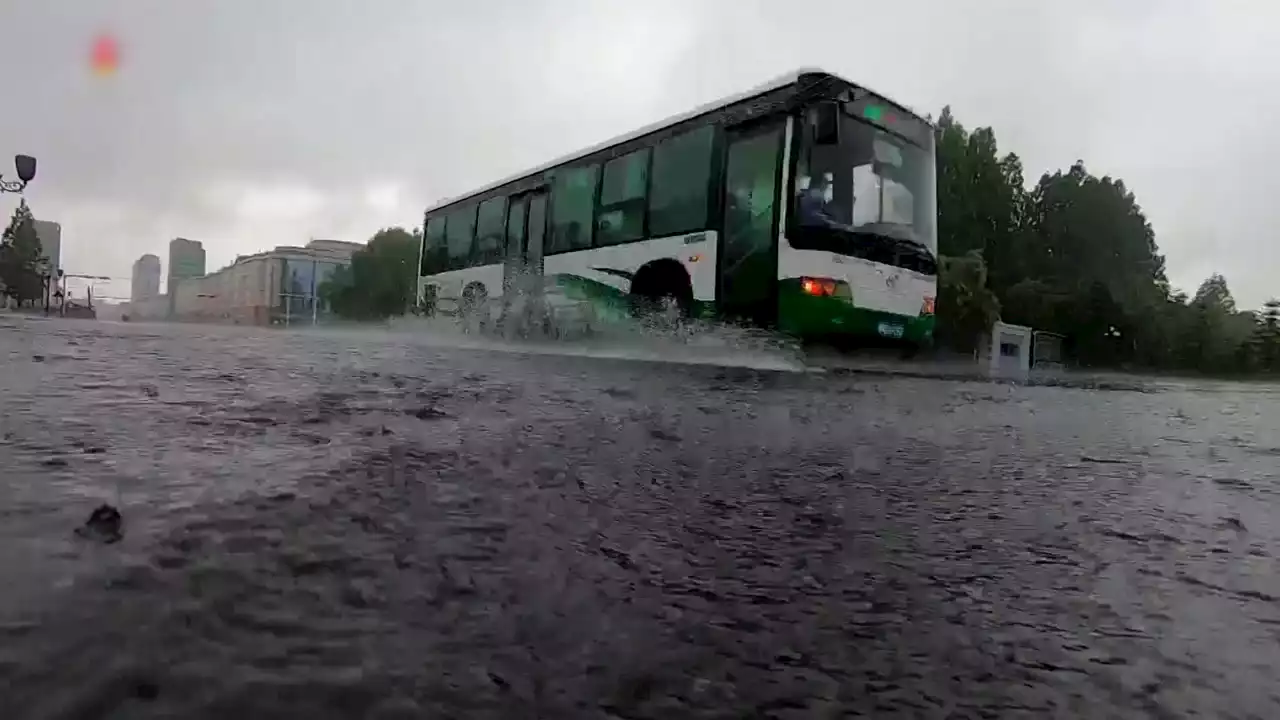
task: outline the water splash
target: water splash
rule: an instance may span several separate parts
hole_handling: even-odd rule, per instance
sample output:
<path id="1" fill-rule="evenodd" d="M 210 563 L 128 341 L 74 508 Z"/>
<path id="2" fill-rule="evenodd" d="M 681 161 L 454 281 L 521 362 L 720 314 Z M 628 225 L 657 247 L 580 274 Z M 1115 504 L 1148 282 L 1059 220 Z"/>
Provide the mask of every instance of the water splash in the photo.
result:
<path id="1" fill-rule="evenodd" d="M 491 300 L 464 319 L 440 316 L 432 318 L 410 317 L 396 319 L 389 324 L 393 332 L 414 334 L 430 345 L 521 353 L 560 354 L 597 358 L 713 365 L 788 372 L 803 372 L 805 368 L 799 348 L 789 339 L 765 330 L 735 326 L 709 320 L 680 318 L 668 308 L 639 317 L 601 309 L 589 302 L 574 300 L 556 292 L 537 298 L 521 294 L 504 302 Z"/>

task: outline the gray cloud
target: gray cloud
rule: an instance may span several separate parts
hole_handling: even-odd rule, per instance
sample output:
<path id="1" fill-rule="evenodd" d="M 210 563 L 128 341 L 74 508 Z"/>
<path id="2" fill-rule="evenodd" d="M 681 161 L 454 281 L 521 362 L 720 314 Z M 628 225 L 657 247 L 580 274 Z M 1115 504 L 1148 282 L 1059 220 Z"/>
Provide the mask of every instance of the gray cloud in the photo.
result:
<path id="1" fill-rule="evenodd" d="M 38 215 L 63 222 L 66 265 L 74 271 L 125 276 L 133 259 L 179 235 L 205 240 L 212 266 L 270 245 L 303 242 L 310 236 L 361 240 L 382 224 L 415 225 L 425 205 L 802 65 L 819 65 L 863 82 L 925 112 L 949 103 L 966 125 L 994 125 L 1003 148 L 1022 155 L 1030 179 L 1083 157 L 1092 171 L 1124 177 L 1154 223 L 1175 284 L 1192 289 L 1209 272 L 1224 272 L 1243 306 L 1280 292 L 1273 277 L 1280 260 L 1270 237 L 1280 206 L 1265 196 L 1280 155 L 1270 133 L 1280 110 L 1280 7 L 1243 0 L 1082 0 L 1067 4 L 1012 0 L 776 3 L 757 0 L 630 4 L 548 0 L 460 3 L 419 0 L 271 0 L 60 0 L 0 0 L 0 45 L 8 61 L 6 111 L 0 114 L 0 153 L 31 152 L 41 159 L 41 175 L 27 197 Z M 107 28 L 122 40 L 123 66 L 115 78 L 94 78 L 87 68 L 90 38 Z"/>

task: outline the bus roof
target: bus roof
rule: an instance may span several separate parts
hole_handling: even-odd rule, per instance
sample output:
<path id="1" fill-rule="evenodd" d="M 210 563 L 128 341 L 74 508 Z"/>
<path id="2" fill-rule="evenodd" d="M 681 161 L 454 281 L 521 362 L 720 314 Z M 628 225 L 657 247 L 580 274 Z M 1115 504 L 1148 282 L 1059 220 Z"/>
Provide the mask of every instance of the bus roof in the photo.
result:
<path id="1" fill-rule="evenodd" d="M 797 82 L 802 75 L 813 74 L 829 75 L 851 85 L 858 85 L 836 75 L 815 67 L 801 67 L 779 76 L 748 90 L 727 96 L 625 134 L 591 146 L 460 195 L 439 200 L 424 212 L 429 213 L 511 183 L 540 173 L 608 148 L 721 109 L 742 101 L 786 87 Z M 880 97 L 925 120 L 919 113 L 866 86 L 857 86 Z"/>

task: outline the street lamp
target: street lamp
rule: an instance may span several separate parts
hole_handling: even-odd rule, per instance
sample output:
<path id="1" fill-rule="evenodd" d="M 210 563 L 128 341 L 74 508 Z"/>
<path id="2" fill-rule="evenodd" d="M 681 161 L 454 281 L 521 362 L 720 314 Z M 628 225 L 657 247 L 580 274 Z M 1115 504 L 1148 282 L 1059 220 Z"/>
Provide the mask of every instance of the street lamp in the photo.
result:
<path id="1" fill-rule="evenodd" d="M 29 182 L 35 177 L 37 164 L 36 158 L 28 155 L 15 155 L 15 167 L 19 179 L 15 181 L 3 181 L 3 175 L 0 175 L 0 192 L 21 193 Z"/>

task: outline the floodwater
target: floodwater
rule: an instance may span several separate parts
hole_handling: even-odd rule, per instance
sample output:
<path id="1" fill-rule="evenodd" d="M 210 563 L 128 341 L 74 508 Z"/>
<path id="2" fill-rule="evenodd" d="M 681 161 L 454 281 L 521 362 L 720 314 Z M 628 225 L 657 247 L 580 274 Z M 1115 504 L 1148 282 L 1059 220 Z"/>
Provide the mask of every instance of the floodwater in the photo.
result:
<path id="1" fill-rule="evenodd" d="M 1280 716 L 1280 587 L 1277 465 L 1280 461 L 1280 393 L 1262 385 L 1164 385 L 1145 393 L 801 372 L 780 355 L 765 369 L 618 359 L 449 345 L 428 334 L 377 331 L 296 331 L 31 320 L 0 317 L 0 718 L 733 718 L 1272 718 Z M 77 537 L 73 530 L 103 501 L 123 511 L 125 538 L 111 545 Z"/>

